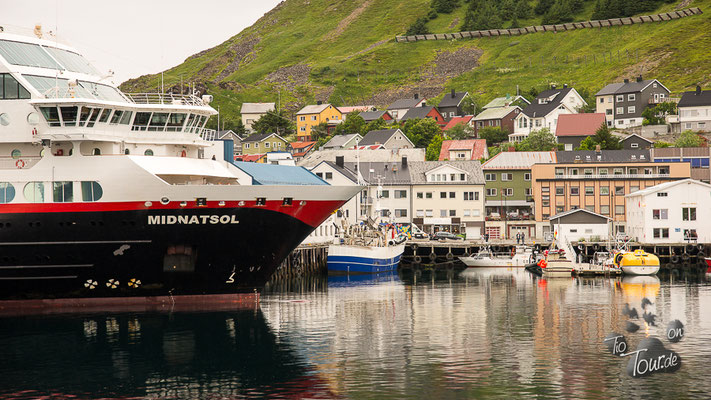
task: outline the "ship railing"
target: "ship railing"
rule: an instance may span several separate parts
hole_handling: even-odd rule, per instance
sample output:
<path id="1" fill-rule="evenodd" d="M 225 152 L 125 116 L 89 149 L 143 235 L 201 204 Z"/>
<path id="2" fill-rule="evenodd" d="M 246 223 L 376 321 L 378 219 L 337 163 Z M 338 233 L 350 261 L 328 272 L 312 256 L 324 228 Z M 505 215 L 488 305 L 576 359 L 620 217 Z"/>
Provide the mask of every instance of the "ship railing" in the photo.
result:
<path id="1" fill-rule="evenodd" d="M 215 141 L 217 137 L 217 131 L 213 129 L 202 129 L 202 130 L 199 134 L 202 139 L 208 141 Z"/>
<path id="2" fill-rule="evenodd" d="M 201 98 L 193 95 L 188 95 L 169 93 L 124 93 L 134 104 L 150 104 L 173 105 L 180 105 L 201 106 L 205 105 Z"/>
<path id="3" fill-rule="evenodd" d="M 22 156 L 17 158 L 11 157 L 0 157 L 0 169 L 25 169 L 30 168 L 43 158 L 39 156 Z"/>

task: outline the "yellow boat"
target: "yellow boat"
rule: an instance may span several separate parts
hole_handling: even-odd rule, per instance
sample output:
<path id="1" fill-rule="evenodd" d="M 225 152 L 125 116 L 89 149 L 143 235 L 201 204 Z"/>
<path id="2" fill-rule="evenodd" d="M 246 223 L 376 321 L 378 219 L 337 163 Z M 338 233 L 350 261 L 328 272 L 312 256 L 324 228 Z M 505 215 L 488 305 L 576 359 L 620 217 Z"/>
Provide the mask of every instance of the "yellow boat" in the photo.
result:
<path id="1" fill-rule="evenodd" d="M 631 252 L 625 252 L 616 254 L 614 258 L 615 264 L 622 269 L 623 273 L 629 275 L 653 275 L 657 273 L 660 267 L 659 259 L 655 254 L 647 253 L 644 250 L 638 249 Z"/>

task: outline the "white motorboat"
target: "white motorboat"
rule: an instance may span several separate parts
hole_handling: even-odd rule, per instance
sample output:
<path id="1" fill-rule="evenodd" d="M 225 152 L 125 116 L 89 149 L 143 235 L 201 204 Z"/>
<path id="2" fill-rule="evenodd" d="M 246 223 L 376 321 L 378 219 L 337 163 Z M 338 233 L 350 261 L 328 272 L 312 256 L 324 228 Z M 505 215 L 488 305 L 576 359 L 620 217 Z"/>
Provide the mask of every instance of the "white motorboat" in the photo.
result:
<path id="1" fill-rule="evenodd" d="M 458 257 L 468 267 L 523 267 L 528 264 L 536 262 L 532 247 L 520 246 L 515 247 L 515 253 L 511 255 L 498 255 L 494 254 L 489 246 L 485 246 L 476 255 L 465 257 Z"/>

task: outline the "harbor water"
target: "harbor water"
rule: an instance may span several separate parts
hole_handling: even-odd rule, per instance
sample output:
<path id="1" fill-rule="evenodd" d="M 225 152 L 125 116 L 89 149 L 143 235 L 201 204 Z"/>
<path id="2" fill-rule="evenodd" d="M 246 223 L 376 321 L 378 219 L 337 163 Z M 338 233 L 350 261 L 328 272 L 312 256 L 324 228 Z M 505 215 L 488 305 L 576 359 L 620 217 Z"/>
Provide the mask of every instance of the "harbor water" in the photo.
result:
<path id="1" fill-rule="evenodd" d="M 28 315 L 0 316 L 0 399 L 69 398 L 167 398 L 171 399 L 290 398 L 440 398 L 445 399 L 468 398 L 710 398 L 711 386 L 707 371 L 711 361 L 711 286 L 704 274 L 679 274 L 651 277 L 539 279 L 520 269 L 480 268 L 434 276 L 430 274 L 303 278 L 274 285 L 262 295 L 260 306 L 231 310 L 188 312 Z M 646 337 L 657 337 L 680 357 L 679 370 L 634 378 L 626 372 L 630 358 L 610 354 L 604 341 L 612 332 L 624 334 L 631 351 Z M 677 319 L 684 324 L 684 337 L 673 344 L 667 338 L 667 323 Z M 626 304 L 639 311 L 639 318 L 631 318 L 623 312 Z M 644 312 L 656 316 L 652 326 L 643 317 L 643 297 L 652 302 L 644 305 Z M 641 328 L 632 334 L 625 329 L 629 321 Z"/>

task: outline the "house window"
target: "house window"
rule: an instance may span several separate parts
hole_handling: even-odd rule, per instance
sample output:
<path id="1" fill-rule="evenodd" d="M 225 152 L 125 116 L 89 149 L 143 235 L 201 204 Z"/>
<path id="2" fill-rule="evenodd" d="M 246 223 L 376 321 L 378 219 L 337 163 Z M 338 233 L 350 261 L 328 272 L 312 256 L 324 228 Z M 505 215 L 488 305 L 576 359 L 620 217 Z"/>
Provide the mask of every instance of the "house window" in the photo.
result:
<path id="1" fill-rule="evenodd" d="M 594 187 L 592 186 L 585 186 L 585 195 L 589 195 L 590 196 L 594 195 Z"/>
<path id="2" fill-rule="evenodd" d="M 668 219 L 668 209 L 653 209 L 653 219 L 656 220 L 664 220 Z"/>
<path id="3" fill-rule="evenodd" d="M 259 143 L 255 143 L 254 145 L 256 150 L 257 149 L 259 148 Z"/>
<path id="4" fill-rule="evenodd" d="M 333 172 L 326 172 L 325 175 L 325 179 L 327 180 L 331 180 L 333 178 L 332 173 Z"/>
<path id="5" fill-rule="evenodd" d="M 433 193 L 431 192 L 426 192 L 425 194 L 425 198 L 428 199 L 432 199 L 433 195 Z"/>
<path id="6" fill-rule="evenodd" d="M 604 103 L 604 97 L 603 99 L 601 96 L 600 101 L 601 104 Z"/>
<path id="7" fill-rule="evenodd" d="M 600 195 L 609 195 L 609 186 L 601 186 L 600 189 Z"/>
<path id="8" fill-rule="evenodd" d="M 305 121 L 306 119 L 306 117 L 304 116 L 300 116 L 300 121 Z"/>
<path id="9" fill-rule="evenodd" d="M 455 193 L 456 192 L 449 192 L 449 198 L 452 199 L 456 198 Z"/>
<path id="10" fill-rule="evenodd" d="M 600 168 L 599 171 L 599 175 L 608 175 L 608 169 L 606 168 Z"/>
<path id="11" fill-rule="evenodd" d="M 464 174 L 460 174 L 460 179 L 461 181 L 465 181 L 466 179 L 466 175 Z"/>
<path id="12" fill-rule="evenodd" d="M 692 239 L 697 239 L 698 237 L 696 230 L 697 229 L 684 229 L 684 238 L 685 240 Z"/>
<path id="13" fill-rule="evenodd" d="M 636 97 L 635 94 L 628 94 L 628 101 L 635 101 Z"/>
<path id="14" fill-rule="evenodd" d="M 470 215 L 470 210 L 468 209 L 464 209 L 463 212 L 463 216 L 465 217 L 469 217 Z"/>
<path id="15" fill-rule="evenodd" d="M 417 199 L 423 199 L 424 195 L 423 197 L 423 192 L 417 192 L 416 195 Z"/>
<path id="16" fill-rule="evenodd" d="M 537 119 L 535 120 L 536 124 L 536 127 L 541 127 L 542 125 L 542 121 L 541 119 Z"/>
<path id="17" fill-rule="evenodd" d="M 424 210 L 417 210 L 416 212 L 416 216 L 419 217 L 424 217 Z"/>
<path id="18" fill-rule="evenodd" d="M 587 176 L 591 176 L 593 173 L 593 169 L 584 169 L 584 175 Z"/>
<path id="19" fill-rule="evenodd" d="M 318 120 L 317 119 L 317 116 L 311 116 L 311 120 L 314 121 Z"/>
<path id="20" fill-rule="evenodd" d="M 564 146 L 564 150 L 567 151 L 572 151 L 573 149 L 573 145 L 569 143 L 566 143 Z"/>
<path id="21" fill-rule="evenodd" d="M 609 215 L 609 210 L 610 212 L 609 205 L 601 205 L 600 208 L 600 213 L 604 215 Z"/>
<path id="22" fill-rule="evenodd" d="M 623 102 L 624 100 L 624 95 L 617 95 L 616 97 L 616 101 L 619 102 Z"/>
<path id="23" fill-rule="evenodd" d="M 305 126 L 301 126 L 300 129 L 301 132 L 305 132 L 306 131 L 306 127 Z"/>
<path id="24" fill-rule="evenodd" d="M 613 110 L 611 109 L 606 109 L 606 115 L 611 115 L 613 114 Z"/>
<path id="25" fill-rule="evenodd" d="M 511 181 L 512 179 L 512 174 L 510 173 L 502 173 L 501 176 L 502 181 Z"/>
<path id="26" fill-rule="evenodd" d="M 449 112 L 449 117 L 451 118 L 455 116 L 455 112 Z"/>
<path id="27" fill-rule="evenodd" d="M 530 181 L 531 179 L 531 173 L 524 173 L 524 180 L 526 181 Z"/>
<path id="28" fill-rule="evenodd" d="M 682 220 L 685 221 L 695 221 L 696 219 L 696 208 L 694 207 L 686 207 L 682 208 Z"/>
<path id="29" fill-rule="evenodd" d="M 556 195 L 559 196 L 564 196 L 564 187 L 560 186 L 557 186 L 556 189 Z"/>
<path id="30" fill-rule="evenodd" d="M 666 192 L 658 192 L 657 195 L 657 197 L 667 197 L 668 195 L 668 193 Z"/>
<path id="31" fill-rule="evenodd" d="M 623 173 L 623 168 L 616 168 L 614 169 L 613 170 L 613 174 L 616 175 L 622 175 Z"/>
<path id="32" fill-rule="evenodd" d="M 573 196 L 578 196 L 579 194 L 579 187 L 570 187 L 570 195 Z"/>
<path id="33" fill-rule="evenodd" d="M 394 195 L 396 199 L 401 198 L 407 198 L 407 191 L 405 190 L 395 190 L 394 193 Z"/>
<path id="34" fill-rule="evenodd" d="M 486 189 L 486 195 L 490 197 L 498 196 L 497 195 L 497 189 L 495 188 L 490 188 Z"/>
<path id="35" fill-rule="evenodd" d="M 564 211 L 564 207 L 562 206 L 556 206 L 556 213 L 562 213 Z"/>
<path id="36" fill-rule="evenodd" d="M 468 201 L 472 201 L 479 200 L 478 192 L 464 192 L 464 196 L 463 200 Z"/>
<path id="37" fill-rule="evenodd" d="M 429 210 L 425 210 L 425 216 L 428 217 L 433 217 L 433 210 L 431 209 L 427 209 Z"/>
<path id="38" fill-rule="evenodd" d="M 628 170 L 628 174 L 633 175 L 639 174 L 638 173 L 638 169 L 636 168 L 629 168 Z"/>
<path id="39" fill-rule="evenodd" d="M 407 217 L 407 210 L 405 209 L 396 209 L 395 212 L 395 217 Z"/>
<path id="40" fill-rule="evenodd" d="M 448 210 L 440 210 L 440 217 L 447 217 Z"/>
<path id="41" fill-rule="evenodd" d="M 564 168 L 556 168 L 555 170 L 555 174 L 556 176 L 560 176 L 564 175 L 564 170 L 565 172 Z"/>
<path id="42" fill-rule="evenodd" d="M 615 189 L 615 195 L 618 196 L 622 196 L 625 194 L 624 187 L 625 186 L 616 186 Z"/>
<path id="43" fill-rule="evenodd" d="M 494 173 L 486 173 L 485 176 L 485 180 L 488 181 L 496 181 L 496 174 Z"/>
<path id="44" fill-rule="evenodd" d="M 452 217 L 456 217 L 456 210 L 449 210 L 449 216 Z"/>
<path id="45" fill-rule="evenodd" d="M 596 211 L 594 209 L 594 205 L 587 205 L 589 206 L 585 206 L 584 209 L 588 211 L 592 212 Z M 587 232 L 589 230 L 586 230 L 586 234 L 587 233 L 593 233 L 591 232 Z M 592 231 L 591 229 L 590 231 Z"/>
<path id="46" fill-rule="evenodd" d="M 578 169 L 576 168 L 570 170 L 570 174 L 576 176 L 578 175 Z"/>
<path id="47" fill-rule="evenodd" d="M 440 199 L 446 199 L 447 197 L 447 192 L 440 192 Z"/>
<path id="48" fill-rule="evenodd" d="M 653 231 L 653 237 L 656 238 L 669 238 L 669 229 L 667 228 L 654 228 Z"/>
<path id="49" fill-rule="evenodd" d="M 270 146 L 270 142 L 265 142 L 264 144 L 265 148 L 269 148 Z"/>
<path id="50" fill-rule="evenodd" d="M 615 214 L 618 215 L 624 215 L 625 211 L 624 205 L 616 205 L 615 208 Z"/>
<path id="51" fill-rule="evenodd" d="M 638 186 L 630 186 L 630 192 L 628 193 L 633 193 L 639 190 L 641 188 Z"/>
<path id="52" fill-rule="evenodd" d="M 316 174 L 318 177 L 323 179 L 323 173 L 321 172 L 317 172 Z"/>
<path id="53" fill-rule="evenodd" d="M 525 188 L 525 196 L 532 196 L 532 188 Z"/>
<path id="54" fill-rule="evenodd" d="M 631 143 L 630 146 L 632 149 L 637 149 L 639 146 L 639 144 L 637 143 Z"/>
<path id="55" fill-rule="evenodd" d="M 623 114 L 624 112 L 624 107 L 617 107 L 616 110 L 616 114 Z M 618 123 L 620 123 L 619 120 Z"/>
<path id="56" fill-rule="evenodd" d="M 505 197 L 512 197 L 514 192 L 514 189 L 512 188 L 505 188 L 503 193 Z"/>
<path id="57" fill-rule="evenodd" d="M 634 114 L 636 110 L 636 107 L 634 106 L 629 106 L 627 109 L 628 114 Z"/>
<path id="58" fill-rule="evenodd" d="M 383 190 L 380 197 L 383 198 L 389 198 L 389 191 L 387 190 Z"/>
<path id="59" fill-rule="evenodd" d="M 250 143 L 245 143 L 244 145 L 246 149 L 249 149 L 250 147 Z"/>

